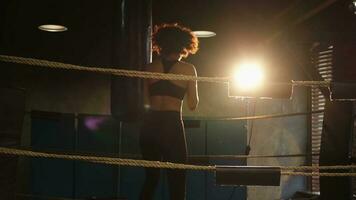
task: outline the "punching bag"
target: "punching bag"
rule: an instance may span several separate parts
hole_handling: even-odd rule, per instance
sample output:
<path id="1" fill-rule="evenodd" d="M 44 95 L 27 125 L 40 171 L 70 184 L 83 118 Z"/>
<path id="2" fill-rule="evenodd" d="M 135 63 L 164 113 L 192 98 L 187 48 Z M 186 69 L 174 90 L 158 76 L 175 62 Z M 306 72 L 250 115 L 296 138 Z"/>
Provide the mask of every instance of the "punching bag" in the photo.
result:
<path id="1" fill-rule="evenodd" d="M 150 62 L 151 58 L 151 46 L 150 37 L 152 28 L 151 27 L 151 1 L 131 0 L 123 0 L 121 3 L 121 18 L 117 20 L 117 27 L 116 32 L 118 37 L 117 48 L 119 49 L 114 50 L 115 54 L 114 63 L 124 69 L 133 70 L 144 70 L 144 66 Z M 124 121 L 133 121 L 138 120 L 143 109 L 142 79 L 112 76 L 111 93 L 111 111 L 112 115 Z"/>

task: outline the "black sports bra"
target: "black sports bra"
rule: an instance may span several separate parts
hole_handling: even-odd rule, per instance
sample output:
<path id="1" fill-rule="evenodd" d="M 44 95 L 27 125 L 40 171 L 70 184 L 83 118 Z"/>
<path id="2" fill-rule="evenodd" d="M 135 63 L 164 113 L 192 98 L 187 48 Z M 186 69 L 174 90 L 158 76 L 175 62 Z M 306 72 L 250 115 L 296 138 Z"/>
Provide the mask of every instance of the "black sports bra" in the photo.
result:
<path id="1" fill-rule="evenodd" d="M 150 96 L 168 96 L 176 98 L 181 100 L 185 97 L 186 89 L 175 84 L 168 80 L 159 80 L 149 85 L 149 92 Z M 170 71 L 174 64 L 175 64 L 179 61 L 170 61 L 162 58 L 161 60 L 162 62 L 164 73 L 166 73 L 170 72 Z"/>

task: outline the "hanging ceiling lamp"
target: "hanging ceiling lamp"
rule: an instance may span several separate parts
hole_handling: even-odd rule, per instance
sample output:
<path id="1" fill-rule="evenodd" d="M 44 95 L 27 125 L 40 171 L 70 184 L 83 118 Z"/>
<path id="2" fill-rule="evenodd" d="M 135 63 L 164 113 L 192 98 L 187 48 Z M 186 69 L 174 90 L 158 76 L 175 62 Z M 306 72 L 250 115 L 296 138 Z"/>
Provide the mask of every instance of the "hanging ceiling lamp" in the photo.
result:
<path id="1" fill-rule="evenodd" d="M 62 25 L 56 24 L 45 24 L 38 26 L 39 29 L 43 31 L 52 32 L 63 32 L 68 30 L 68 28 Z"/>
<path id="2" fill-rule="evenodd" d="M 216 36 L 216 33 L 211 31 L 193 31 L 195 35 L 199 38 L 206 38 Z"/>

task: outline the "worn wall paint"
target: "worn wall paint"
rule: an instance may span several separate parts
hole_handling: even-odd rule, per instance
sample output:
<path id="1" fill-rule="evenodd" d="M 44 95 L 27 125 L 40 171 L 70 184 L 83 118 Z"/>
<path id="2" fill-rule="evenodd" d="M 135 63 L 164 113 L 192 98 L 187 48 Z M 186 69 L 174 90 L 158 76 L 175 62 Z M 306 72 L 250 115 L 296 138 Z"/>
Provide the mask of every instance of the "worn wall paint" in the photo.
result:
<path id="1" fill-rule="evenodd" d="M 289 117 L 254 121 L 252 132 L 251 149 L 250 155 L 271 155 L 302 154 L 306 154 L 307 144 L 307 116 L 292 116 L 294 117 Z M 282 176 L 280 187 L 248 187 L 248 200 L 259 200 L 286 199 L 292 196 L 297 191 L 302 191 L 306 189 L 306 179 L 302 177 Z M 307 100 L 306 89 L 300 88 L 296 89 L 292 100 L 259 100 L 256 105 L 256 115 L 262 114 L 283 113 L 306 112 L 308 108 L 306 104 Z M 277 158 L 255 159 L 248 159 L 248 165 L 265 166 L 296 166 L 305 164 L 306 160 L 303 158 Z"/>
<path id="2" fill-rule="evenodd" d="M 185 116 L 214 118 L 234 116 L 233 117 L 247 116 L 247 114 L 252 115 L 277 114 L 284 113 L 307 112 L 307 88 L 295 88 L 292 100 L 257 100 L 255 113 L 251 113 L 252 107 L 252 102 L 247 110 L 247 101 L 229 98 L 227 94 L 227 85 L 221 84 L 199 83 L 200 103 L 196 111 L 189 111 L 186 105 L 183 106 L 183 112 Z M 302 154 L 306 153 L 307 145 L 307 116 L 295 116 L 293 117 L 288 117 L 263 120 L 257 120 L 253 122 L 253 134 L 251 142 L 251 150 L 250 155 Z M 291 196 L 297 191 L 306 190 L 306 179 L 302 177 L 282 177 L 281 183 L 281 187 L 248 187 L 248 200 L 267 200 L 284 199 Z M 273 159 L 269 158 L 267 159 L 248 159 L 248 165 L 293 166 L 304 165 L 306 161 L 305 158 L 279 158 Z"/>

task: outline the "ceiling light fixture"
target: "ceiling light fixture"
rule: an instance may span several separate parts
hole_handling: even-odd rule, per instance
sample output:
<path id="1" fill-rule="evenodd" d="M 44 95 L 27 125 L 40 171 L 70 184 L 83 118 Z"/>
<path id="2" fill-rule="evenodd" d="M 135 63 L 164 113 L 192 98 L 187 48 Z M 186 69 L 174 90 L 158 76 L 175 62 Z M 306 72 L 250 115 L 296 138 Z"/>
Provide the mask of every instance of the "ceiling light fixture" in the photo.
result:
<path id="1" fill-rule="evenodd" d="M 206 38 L 216 36 L 216 33 L 211 31 L 193 31 L 195 35 L 199 38 Z"/>
<path id="2" fill-rule="evenodd" d="M 349 5 L 349 9 L 355 14 L 356 14 L 356 0 L 352 0 Z"/>
<path id="3" fill-rule="evenodd" d="M 54 24 L 46 24 L 38 26 L 39 29 L 43 31 L 52 32 L 63 32 L 68 30 L 68 28 L 62 25 Z"/>

